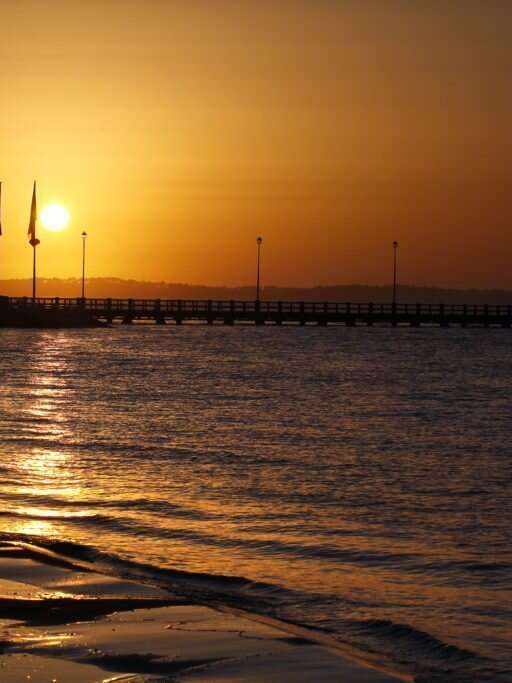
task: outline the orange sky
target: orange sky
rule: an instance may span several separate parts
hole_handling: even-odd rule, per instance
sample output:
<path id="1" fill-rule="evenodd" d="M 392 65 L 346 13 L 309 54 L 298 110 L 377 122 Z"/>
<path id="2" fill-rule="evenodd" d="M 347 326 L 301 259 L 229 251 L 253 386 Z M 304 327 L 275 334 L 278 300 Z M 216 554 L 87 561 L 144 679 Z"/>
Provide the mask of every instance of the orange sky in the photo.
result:
<path id="1" fill-rule="evenodd" d="M 352 282 L 389 283 L 393 238 L 401 242 L 400 281 L 422 285 L 512 287 L 512 87 L 512 4 L 503 0 L 258 0 L 88 0 L 18 0 L 0 3 L 0 178 L 3 182 L 3 236 L 0 240 L 0 277 L 30 277 L 31 251 L 26 238 L 32 182 L 37 177 L 39 206 L 55 199 L 68 207 L 73 218 L 66 232 L 51 233 L 39 228 L 39 274 L 43 277 L 80 276 L 81 230 L 89 231 L 88 275 L 232 285 L 254 282 L 256 235 L 264 235 L 263 281 L 286 286 Z"/>

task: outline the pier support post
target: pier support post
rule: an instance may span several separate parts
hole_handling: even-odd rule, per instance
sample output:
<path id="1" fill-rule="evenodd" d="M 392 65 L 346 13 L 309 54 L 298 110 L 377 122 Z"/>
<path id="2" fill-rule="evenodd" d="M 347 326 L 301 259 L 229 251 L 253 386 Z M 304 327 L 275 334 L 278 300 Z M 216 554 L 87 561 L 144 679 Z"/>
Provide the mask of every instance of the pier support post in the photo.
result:
<path id="1" fill-rule="evenodd" d="M 489 306 L 486 304 L 484 307 L 484 327 L 487 328 L 489 327 Z"/>

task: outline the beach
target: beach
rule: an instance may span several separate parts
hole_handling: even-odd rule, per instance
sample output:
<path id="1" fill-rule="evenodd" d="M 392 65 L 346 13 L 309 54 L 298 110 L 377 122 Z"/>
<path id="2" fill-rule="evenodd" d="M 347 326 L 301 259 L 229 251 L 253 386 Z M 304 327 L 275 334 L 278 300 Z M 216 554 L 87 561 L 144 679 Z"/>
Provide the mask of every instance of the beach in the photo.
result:
<path id="1" fill-rule="evenodd" d="M 161 589 L 88 571 L 24 545 L 4 543 L 0 548 L 0 678 L 3 683 L 48 683 L 52 682 L 95 683 L 110 681 L 177 681 L 250 683 L 287 681 L 295 683 L 342 681 L 346 683 L 391 683 L 409 678 L 389 675 L 302 635 L 283 624 L 283 630 L 231 610 L 192 604 Z"/>

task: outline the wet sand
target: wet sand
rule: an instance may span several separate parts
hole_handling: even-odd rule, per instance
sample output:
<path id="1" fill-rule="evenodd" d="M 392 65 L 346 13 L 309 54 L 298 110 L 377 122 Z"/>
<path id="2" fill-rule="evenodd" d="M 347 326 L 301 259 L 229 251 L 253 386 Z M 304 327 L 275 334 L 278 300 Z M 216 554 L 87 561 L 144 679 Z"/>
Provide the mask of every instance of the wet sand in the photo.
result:
<path id="1" fill-rule="evenodd" d="M 379 671 L 366 663 L 301 634 L 300 630 L 283 625 L 283 629 L 236 611 L 191 604 L 158 588 L 106 576 L 74 566 L 26 548 L 4 543 L 0 548 L 0 680 L 4 683 L 63 683 L 95 683 L 111 681 L 128 681 L 132 683 L 147 681 L 193 681 L 197 683 L 322 683 L 337 681 L 345 683 L 395 683 L 400 677 Z"/>

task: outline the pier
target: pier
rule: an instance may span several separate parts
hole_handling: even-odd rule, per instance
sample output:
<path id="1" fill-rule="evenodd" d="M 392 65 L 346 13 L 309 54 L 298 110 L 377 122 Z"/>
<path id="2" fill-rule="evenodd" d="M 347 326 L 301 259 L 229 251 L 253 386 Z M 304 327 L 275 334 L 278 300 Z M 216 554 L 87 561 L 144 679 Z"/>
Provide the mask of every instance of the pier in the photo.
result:
<path id="1" fill-rule="evenodd" d="M 200 322 L 211 325 L 216 324 L 232 325 L 237 324 L 272 325 L 303 325 L 388 326 L 491 327 L 510 328 L 512 324 L 512 305 L 430 304 L 387 304 L 377 303 L 273 301 L 127 299 L 99 298 L 60 298 L 0 297 L 0 325 L 7 312 L 29 319 L 37 312 L 38 319 L 50 318 L 71 319 L 80 312 L 89 320 L 100 323 L 116 323 L 131 324 L 138 321 L 149 321 L 162 325 L 169 323 L 178 324 Z"/>

